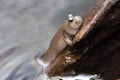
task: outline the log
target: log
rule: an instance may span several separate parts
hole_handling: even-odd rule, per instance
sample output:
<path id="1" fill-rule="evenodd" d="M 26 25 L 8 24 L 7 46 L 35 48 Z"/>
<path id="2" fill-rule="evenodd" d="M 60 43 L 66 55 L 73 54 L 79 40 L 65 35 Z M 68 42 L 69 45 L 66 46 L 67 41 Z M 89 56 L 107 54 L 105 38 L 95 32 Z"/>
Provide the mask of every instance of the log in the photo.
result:
<path id="1" fill-rule="evenodd" d="M 120 78 L 120 36 L 120 0 L 97 0 L 95 5 L 91 8 L 83 19 L 83 23 L 82 26 L 79 31 L 74 38 L 74 43 L 73 47 L 68 46 L 61 52 L 59 54 L 56 58 L 48 67 L 48 76 L 52 77 L 55 76 L 65 76 L 69 75 L 88 74 L 101 74 L 102 77 L 106 80 L 114 80 Z"/>

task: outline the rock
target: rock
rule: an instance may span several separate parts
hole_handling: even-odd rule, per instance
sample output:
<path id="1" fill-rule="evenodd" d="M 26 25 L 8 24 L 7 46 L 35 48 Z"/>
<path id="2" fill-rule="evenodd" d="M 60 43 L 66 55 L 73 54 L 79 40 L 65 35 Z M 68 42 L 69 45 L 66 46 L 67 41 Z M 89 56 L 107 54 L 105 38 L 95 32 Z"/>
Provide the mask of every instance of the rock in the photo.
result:
<path id="1" fill-rule="evenodd" d="M 74 43 L 73 47 L 69 47 L 69 46 L 61 52 L 60 53 L 56 58 L 48 67 L 48 74 L 50 77 L 55 76 L 63 76 L 70 75 L 71 73 L 71 71 L 73 71 L 77 74 L 101 74 L 101 77 L 106 80 L 114 80 L 118 78 L 120 78 L 120 37 L 120 0 L 97 0 L 96 5 L 89 10 L 88 14 L 83 18 L 83 22 L 82 26 L 79 31 L 76 35 L 74 39 L 75 45 Z M 66 56 L 72 57 L 71 62 L 66 62 Z"/>

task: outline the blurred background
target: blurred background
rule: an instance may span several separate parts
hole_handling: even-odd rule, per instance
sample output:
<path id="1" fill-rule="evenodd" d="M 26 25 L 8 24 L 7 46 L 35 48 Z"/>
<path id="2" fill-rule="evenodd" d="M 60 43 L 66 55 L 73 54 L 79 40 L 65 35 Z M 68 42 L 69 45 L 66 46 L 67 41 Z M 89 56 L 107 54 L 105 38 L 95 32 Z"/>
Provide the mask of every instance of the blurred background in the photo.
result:
<path id="1" fill-rule="evenodd" d="M 51 40 L 57 30 L 62 23 L 68 18 L 68 14 L 83 16 L 87 13 L 89 9 L 95 2 L 95 0 L 0 0 L 0 80 L 36 80 L 36 77 L 40 74 L 41 70 L 41 66 L 37 65 L 34 60 L 34 59 L 37 54 L 42 55 L 48 47 Z M 39 80 L 43 80 L 42 78 Z"/>

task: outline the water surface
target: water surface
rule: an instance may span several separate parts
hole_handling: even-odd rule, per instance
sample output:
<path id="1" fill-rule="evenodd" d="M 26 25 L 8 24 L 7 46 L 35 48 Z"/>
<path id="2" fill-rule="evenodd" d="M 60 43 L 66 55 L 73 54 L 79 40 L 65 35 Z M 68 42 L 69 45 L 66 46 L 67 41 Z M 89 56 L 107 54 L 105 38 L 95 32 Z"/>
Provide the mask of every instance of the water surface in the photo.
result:
<path id="1" fill-rule="evenodd" d="M 53 36 L 61 23 L 66 19 L 68 14 L 71 13 L 74 15 L 77 15 L 84 16 L 85 14 L 93 3 L 94 3 L 94 0 L 0 0 L 0 80 L 36 80 L 41 71 L 41 66 L 37 65 L 34 60 L 34 57 L 38 54 L 42 55 L 43 53 L 47 48 Z M 42 76 L 40 80 L 45 80 L 42 78 Z"/>

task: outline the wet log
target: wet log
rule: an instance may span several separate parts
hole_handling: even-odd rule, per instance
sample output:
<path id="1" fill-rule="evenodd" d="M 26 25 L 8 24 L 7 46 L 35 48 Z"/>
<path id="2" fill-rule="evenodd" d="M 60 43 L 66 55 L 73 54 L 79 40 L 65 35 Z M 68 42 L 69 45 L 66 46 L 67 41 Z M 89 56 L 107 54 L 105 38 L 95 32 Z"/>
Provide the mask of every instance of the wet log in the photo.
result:
<path id="1" fill-rule="evenodd" d="M 75 44 L 71 47 L 67 46 L 56 58 L 48 67 L 48 74 L 50 77 L 55 76 L 62 76 L 82 74 L 101 74 L 102 78 L 103 76 L 105 80 L 113 80 L 116 78 L 120 78 L 120 0 L 97 0 L 96 3 L 89 11 L 83 19 L 83 23 L 82 26 L 79 31 L 76 35 L 74 39 Z"/>

